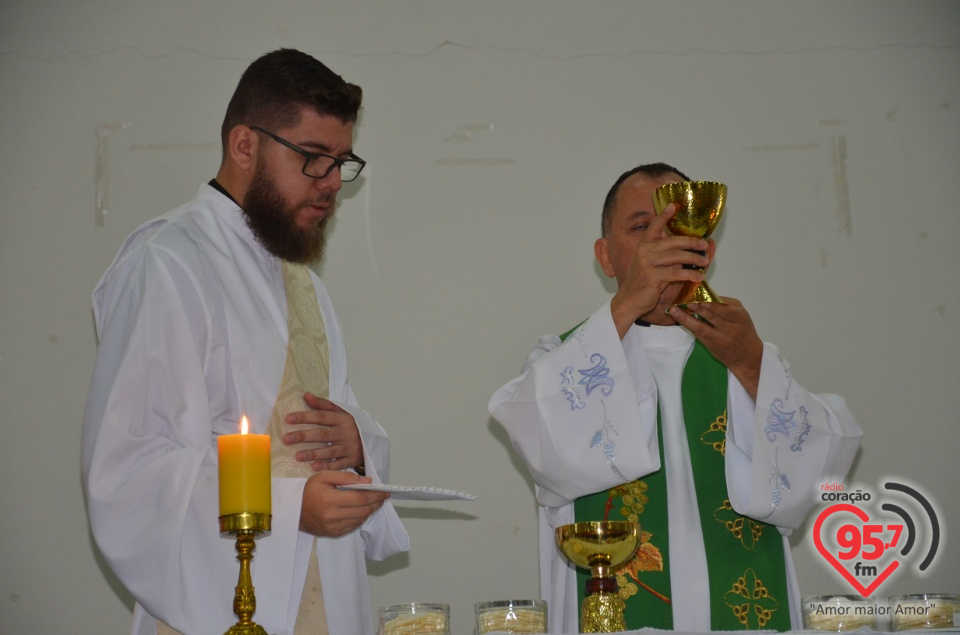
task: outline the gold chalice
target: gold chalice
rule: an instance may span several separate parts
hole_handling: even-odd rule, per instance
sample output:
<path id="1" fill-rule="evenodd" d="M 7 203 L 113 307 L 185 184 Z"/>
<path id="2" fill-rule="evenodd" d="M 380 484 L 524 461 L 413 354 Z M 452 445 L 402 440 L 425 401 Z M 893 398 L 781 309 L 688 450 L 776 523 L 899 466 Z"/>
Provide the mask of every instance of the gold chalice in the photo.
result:
<path id="1" fill-rule="evenodd" d="M 612 570 L 630 559 L 639 547 L 640 541 L 639 523 L 630 521 L 597 521 L 564 525 L 556 529 L 556 540 L 559 548 L 565 557 L 578 567 L 590 569 L 592 577 L 586 581 L 584 601 L 581 606 L 581 633 L 609 633 L 627 630 L 624 619 L 624 602 L 619 596 L 619 590 L 615 579 L 612 575 Z"/>
<path id="2" fill-rule="evenodd" d="M 659 215 L 671 203 L 677 203 L 677 211 L 666 227 L 674 235 L 707 239 L 713 233 L 722 217 L 727 193 L 727 186 L 723 183 L 707 181 L 686 181 L 675 183 L 670 183 L 657 188 L 653 195 L 655 212 Z M 720 298 L 713 292 L 704 279 L 701 283 L 689 282 L 685 283 L 675 304 L 677 306 L 698 302 L 721 302 Z M 702 270 L 701 268 L 685 265 L 684 267 Z"/>

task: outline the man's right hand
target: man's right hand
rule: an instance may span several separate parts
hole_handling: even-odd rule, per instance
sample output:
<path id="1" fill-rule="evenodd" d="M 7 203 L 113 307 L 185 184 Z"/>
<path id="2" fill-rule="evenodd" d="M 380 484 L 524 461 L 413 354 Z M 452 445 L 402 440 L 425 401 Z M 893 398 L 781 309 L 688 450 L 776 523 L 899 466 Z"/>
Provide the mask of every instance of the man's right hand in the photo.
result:
<path id="1" fill-rule="evenodd" d="M 676 204 L 671 204 L 660 214 L 650 219 L 648 227 L 640 234 L 629 266 L 611 303 L 611 311 L 621 339 L 637 319 L 643 319 L 654 324 L 670 325 L 675 322 L 664 312 L 671 304 L 685 281 L 701 281 L 705 274 L 695 269 L 683 269 L 684 264 L 707 267 L 715 249 L 714 242 L 696 238 L 670 235 L 665 228 L 676 212 Z"/>
<path id="2" fill-rule="evenodd" d="M 369 477 L 361 477 L 351 472 L 326 470 L 317 472 L 308 478 L 303 491 L 299 530 L 316 536 L 337 537 L 347 534 L 359 527 L 369 516 L 378 510 L 390 495 L 389 493 L 363 490 L 337 490 L 336 486 L 341 485 L 373 482 Z"/>

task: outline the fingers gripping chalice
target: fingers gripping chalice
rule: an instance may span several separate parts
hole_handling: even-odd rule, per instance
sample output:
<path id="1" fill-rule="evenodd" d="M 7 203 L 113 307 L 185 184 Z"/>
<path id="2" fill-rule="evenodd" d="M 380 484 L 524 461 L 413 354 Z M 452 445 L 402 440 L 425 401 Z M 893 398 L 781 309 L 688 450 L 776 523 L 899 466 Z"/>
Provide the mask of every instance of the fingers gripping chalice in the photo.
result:
<path id="1" fill-rule="evenodd" d="M 723 214 L 727 193 L 727 186 L 723 183 L 707 181 L 685 181 L 661 186 L 654 193 L 654 207 L 657 214 L 661 214 L 668 205 L 675 202 L 678 210 L 666 226 L 673 235 L 708 239 L 716 228 Z M 691 281 L 685 283 L 674 305 L 681 306 L 690 303 L 722 302 L 704 280 L 698 283 Z M 684 268 L 696 268 L 703 272 L 702 268 L 685 265 Z"/>
<path id="2" fill-rule="evenodd" d="M 566 558 L 578 567 L 591 569 L 591 577 L 585 585 L 585 597 L 581 606 L 581 633 L 612 633 L 626 630 L 624 618 L 624 602 L 620 597 L 617 583 L 612 574 L 613 569 L 629 560 L 638 549 L 640 542 L 639 523 L 628 521 L 597 521 L 564 525 L 556 529 L 556 540 L 559 548 Z"/>

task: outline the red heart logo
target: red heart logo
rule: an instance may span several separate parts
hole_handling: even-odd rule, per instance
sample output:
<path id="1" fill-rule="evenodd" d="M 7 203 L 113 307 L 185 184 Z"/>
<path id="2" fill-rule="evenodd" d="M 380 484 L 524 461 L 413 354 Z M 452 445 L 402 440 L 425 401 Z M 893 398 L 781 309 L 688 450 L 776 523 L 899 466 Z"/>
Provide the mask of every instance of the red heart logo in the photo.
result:
<path id="1" fill-rule="evenodd" d="M 847 581 L 866 598 L 899 566 L 899 561 L 895 560 L 890 563 L 876 578 L 869 586 L 864 587 L 825 546 L 821 539 L 821 528 L 825 520 L 834 513 L 844 511 L 852 513 L 866 523 L 870 520 L 866 512 L 853 505 L 840 503 L 830 506 L 819 515 L 813 529 L 814 541 L 818 550 L 825 559 L 836 568 Z"/>

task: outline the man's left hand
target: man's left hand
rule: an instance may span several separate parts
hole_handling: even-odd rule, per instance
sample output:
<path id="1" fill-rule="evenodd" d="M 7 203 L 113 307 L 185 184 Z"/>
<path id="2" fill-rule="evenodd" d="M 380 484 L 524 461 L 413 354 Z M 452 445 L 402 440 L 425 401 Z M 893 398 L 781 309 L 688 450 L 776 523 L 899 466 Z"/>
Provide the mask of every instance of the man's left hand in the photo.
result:
<path id="1" fill-rule="evenodd" d="M 668 312 L 678 323 L 688 329 L 709 351 L 715 358 L 730 370 L 755 401 L 758 389 L 763 351 L 763 344 L 748 313 L 739 300 L 724 297 L 722 303 L 691 303 L 686 306 L 686 310 L 680 307 L 672 307 Z"/>
<path id="2" fill-rule="evenodd" d="M 311 462 L 311 467 L 315 470 L 343 470 L 357 467 L 363 463 L 362 443 L 358 427 L 352 415 L 332 402 L 308 392 L 304 394 L 304 401 L 312 410 L 291 413 L 285 416 L 286 424 L 311 424 L 315 427 L 289 432 L 282 437 L 285 445 L 309 444 L 318 446 L 311 449 L 304 449 L 296 452 L 296 460 L 302 462 Z"/>

